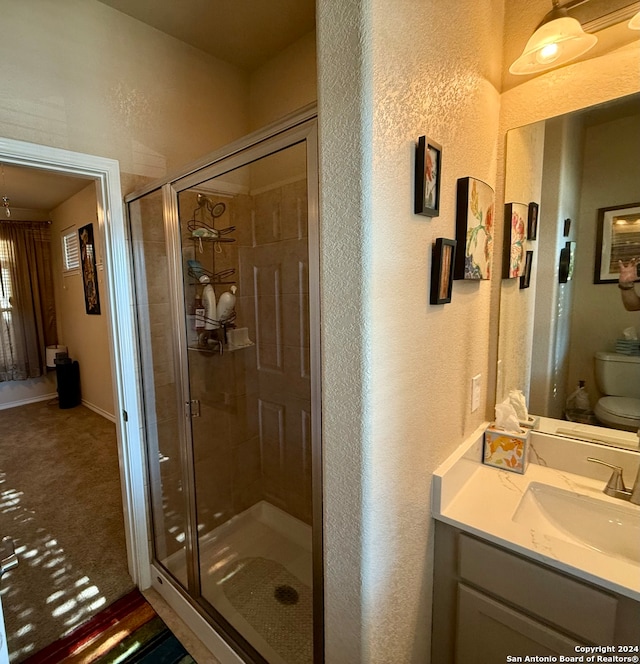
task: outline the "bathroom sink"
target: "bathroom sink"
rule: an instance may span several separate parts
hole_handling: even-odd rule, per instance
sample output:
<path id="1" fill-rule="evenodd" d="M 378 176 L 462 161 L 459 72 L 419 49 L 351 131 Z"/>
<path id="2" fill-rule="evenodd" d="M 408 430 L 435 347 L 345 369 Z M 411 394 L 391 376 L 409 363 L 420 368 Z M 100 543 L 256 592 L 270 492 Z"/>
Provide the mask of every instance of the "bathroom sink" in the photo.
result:
<path id="1" fill-rule="evenodd" d="M 618 558 L 622 558 L 640 565 L 640 508 L 621 501 L 619 505 L 536 482 L 532 482 L 528 487 L 511 520 L 548 536 L 588 547 Z"/>

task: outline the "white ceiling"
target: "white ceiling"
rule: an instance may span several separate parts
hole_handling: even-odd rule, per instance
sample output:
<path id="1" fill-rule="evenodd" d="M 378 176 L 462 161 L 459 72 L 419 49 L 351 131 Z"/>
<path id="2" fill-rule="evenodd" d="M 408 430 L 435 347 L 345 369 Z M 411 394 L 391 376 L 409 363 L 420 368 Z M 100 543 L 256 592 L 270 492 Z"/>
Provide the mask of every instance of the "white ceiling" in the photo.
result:
<path id="1" fill-rule="evenodd" d="M 253 70 L 315 28 L 315 0 L 99 0 L 103 3 L 220 59 L 231 63 L 247 71 Z"/>

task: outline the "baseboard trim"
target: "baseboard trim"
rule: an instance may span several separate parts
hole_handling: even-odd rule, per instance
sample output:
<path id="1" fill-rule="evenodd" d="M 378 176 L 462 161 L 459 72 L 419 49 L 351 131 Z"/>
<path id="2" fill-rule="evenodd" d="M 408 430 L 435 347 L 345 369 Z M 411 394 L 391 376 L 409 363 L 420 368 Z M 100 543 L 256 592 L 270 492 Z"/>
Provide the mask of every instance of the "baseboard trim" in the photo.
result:
<path id="1" fill-rule="evenodd" d="M 82 399 L 82 405 L 93 411 L 114 423 L 117 421 L 114 415 L 84 399 Z"/>
<path id="2" fill-rule="evenodd" d="M 58 397 L 57 392 L 39 396 L 26 399 L 3 403 L 0 403 L 0 410 L 8 409 L 22 406 L 43 401 L 47 401 Z"/>

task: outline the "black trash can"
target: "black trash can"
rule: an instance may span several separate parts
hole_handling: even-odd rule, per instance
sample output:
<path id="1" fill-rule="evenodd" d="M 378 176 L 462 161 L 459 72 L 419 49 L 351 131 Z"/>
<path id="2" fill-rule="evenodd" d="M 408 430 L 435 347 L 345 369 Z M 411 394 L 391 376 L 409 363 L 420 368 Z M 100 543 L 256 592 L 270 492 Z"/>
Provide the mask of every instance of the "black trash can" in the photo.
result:
<path id="1" fill-rule="evenodd" d="M 79 364 L 77 361 L 72 361 L 67 358 L 67 360 L 56 360 L 56 367 L 57 389 L 60 409 L 66 409 L 78 406 L 81 402 Z"/>

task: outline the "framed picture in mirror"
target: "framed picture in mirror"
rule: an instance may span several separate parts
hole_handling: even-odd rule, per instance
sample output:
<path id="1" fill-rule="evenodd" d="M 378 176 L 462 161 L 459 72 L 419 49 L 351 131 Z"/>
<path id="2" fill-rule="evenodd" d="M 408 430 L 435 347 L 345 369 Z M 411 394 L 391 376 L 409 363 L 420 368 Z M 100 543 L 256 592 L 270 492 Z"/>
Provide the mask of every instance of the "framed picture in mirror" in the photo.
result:
<path id="1" fill-rule="evenodd" d="M 533 251 L 531 250 L 526 252 L 526 255 L 524 263 L 523 273 L 520 277 L 519 288 L 522 289 L 530 288 L 532 267 L 533 255 Z"/>
<path id="2" fill-rule="evenodd" d="M 594 276 L 594 284 L 609 283 L 614 283 L 618 281 L 619 269 L 619 262 L 627 262 L 633 258 L 640 258 L 640 202 L 598 209 L 598 220 L 596 240 L 596 250 Z"/>
<path id="3" fill-rule="evenodd" d="M 436 218 L 439 214 L 441 172 L 442 162 L 442 148 L 439 144 L 425 136 L 420 136 L 416 148 L 415 171 L 415 190 L 414 213 Z"/>
<path id="4" fill-rule="evenodd" d="M 430 293 L 430 304 L 443 304 L 451 302 L 452 294 L 453 271 L 456 247 L 456 240 L 441 238 L 437 238 L 433 246 L 432 259 Z"/>
<path id="5" fill-rule="evenodd" d="M 457 179 L 456 230 L 457 249 L 455 258 L 454 279 L 479 280 L 491 278 L 495 193 L 491 186 L 481 180 L 471 177 Z"/>
<path id="6" fill-rule="evenodd" d="M 534 202 L 530 202 L 528 208 L 527 240 L 536 240 L 537 238 L 538 216 L 539 208 L 538 204 Z"/>
<path id="7" fill-rule="evenodd" d="M 510 279 L 522 276 L 525 263 L 525 245 L 527 238 L 527 221 L 528 209 L 527 205 L 520 203 L 505 203 L 504 226 L 503 257 L 503 264 L 502 279 Z"/>

